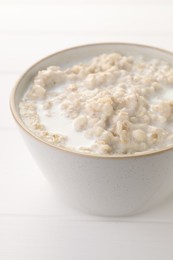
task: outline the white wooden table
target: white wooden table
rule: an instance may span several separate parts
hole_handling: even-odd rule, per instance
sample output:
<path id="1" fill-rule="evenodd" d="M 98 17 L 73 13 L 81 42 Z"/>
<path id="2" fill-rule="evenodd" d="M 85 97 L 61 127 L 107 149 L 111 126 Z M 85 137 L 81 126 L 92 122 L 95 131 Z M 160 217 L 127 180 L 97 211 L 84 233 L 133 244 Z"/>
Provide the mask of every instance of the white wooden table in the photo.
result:
<path id="1" fill-rule="evenodd" d="M 72 0 L 56 1 L 37 0 L 28 2 L 7 0 L 8 1 L 0 1 L 0 260 L 67 260 L 71 259 L 90 260 L 139 260 L 173 260 L 173 195 L 166 200 L 142 214 L 127 218 L 112 219 L 89 216 L 74 210 L 63 204 L 60 199 L 54 197 L 51 187 L 44 178 L 27 149 L 16 127 L 10 114 L 8 102 L 11 89 L 21 73 L 40 58 L 64 48 L 86 43 L 115 41 L 122 42 L 134 42 L 156 46 L 173 51 L 173 1 L 167 1 L 130 1 L 115 1 L 111 0 L 99 1 L 95 0 L 86 2 Z M 162 187 L 173 190 L 173 184 L 170 183 L 170 187 Z"/>

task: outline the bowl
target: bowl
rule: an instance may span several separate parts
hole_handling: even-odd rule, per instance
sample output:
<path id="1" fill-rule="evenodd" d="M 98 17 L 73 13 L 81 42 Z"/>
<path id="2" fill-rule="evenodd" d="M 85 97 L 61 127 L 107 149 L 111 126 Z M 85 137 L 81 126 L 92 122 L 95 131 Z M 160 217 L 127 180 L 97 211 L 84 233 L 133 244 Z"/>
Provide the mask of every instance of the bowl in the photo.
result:
<path id="1" fill-rule="evenodd" d="M 147 57 L 154 58 L 161 58 L 173 63 L 173 54 L 169 52 L 153 47 L 141 45 L 124 43 L 101 43 L 81 46 L 68 49 L 58 52 L 41 60 L 28 69 L 21 77 L 12 91 L 10 102 L 11 110 L 14 118 L 18 126 L 31 153 L 37 162 L 40 168 L 57 192 L 62 199 L 71 205 L 89 213 L 104 216 L 124 216 L 133 214 L 142 211 L 146 207 L 147 203 L 151 204 L 155 194 L 159 193 L 163 184 L 170 182 L 170 177 L 172 177 L 173 161 L 173 147 L 159 150 L 155 152 L 143 152 L 139 154 L 110 156 L 88 155 L 62 148 L 58 148 L 50 144 L 36 136 L 26 127 L 20 117 L 18 105 L 20 100 L 34 77 L 38 71 L 52 65 L 57 65 L 65 68 L 74 64 L 86 61 L 88 59 L 103 53 L 119 52 L 128 55 L 142 54 Z M 167 191 L 165 189 L 160 199 L 166 195 Z"/>

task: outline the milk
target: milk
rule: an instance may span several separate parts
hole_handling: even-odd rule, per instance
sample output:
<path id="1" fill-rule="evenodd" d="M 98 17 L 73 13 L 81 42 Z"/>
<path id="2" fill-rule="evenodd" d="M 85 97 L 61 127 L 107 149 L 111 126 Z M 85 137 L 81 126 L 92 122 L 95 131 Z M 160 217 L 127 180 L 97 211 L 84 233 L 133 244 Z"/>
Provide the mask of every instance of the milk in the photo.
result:
<path id="1" fill-rule="evenodd" d="M 78 132 L 74 130 L 73 121 L 73 119 L 71 119 L 65 116 L 62 111 L 60 107 L 60 104 L 56 103 L 55 103 L 51 109 L 51 116 L 48 116 L 48 114 L 47 110 L 44 110 L 43 107 L 44 101 L 40 101 L 38 102 L 37 103 L 37 112 L 39 116 L 40 119 L 40 123 L 46 126 L 46 130 L 53 133 L 63 135 L 63 136 L 67 136 L 67 140 L 66 144 L 67 146 L 72 148 L 87 147 L 91 146 L 93 142 L 93 140 L 86 138 L 83 132 Z"/>

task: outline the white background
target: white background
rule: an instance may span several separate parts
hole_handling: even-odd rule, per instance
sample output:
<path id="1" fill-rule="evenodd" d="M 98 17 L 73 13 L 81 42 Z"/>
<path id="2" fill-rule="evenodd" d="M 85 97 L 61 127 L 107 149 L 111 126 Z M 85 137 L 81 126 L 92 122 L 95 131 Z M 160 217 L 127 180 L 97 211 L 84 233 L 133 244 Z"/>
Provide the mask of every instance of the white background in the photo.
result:
<path id="1" fill-rule="evenodd" d="M 126 0 L 90 0 L 86 1 L 74 0 L 33 0 L 29 1 L 15 0 L 0 1 L 0 260 L 79 260 L 127 260 L 164 260 L 173 260 L 173 196 L 152 208 L 148 211 L 136 216 L 122 219 L 105 219 L 86 215 L 63 205 L 60 199 L 55 197 L 50 186 L 46 181 L 26 148 L 10 114 L 9 105 L 9 96 L 12 88 L 18 78 L 31 64 L 49 54 L 68 47 L 86 43 L 116 41 L 121 42 L 132 42 L 152 45 L 173 51 L 173 0 L 150 0 L 140 1 L 134 0 L 130 1 Z M 173 184 L 169 184 L 171 189 Z"/>

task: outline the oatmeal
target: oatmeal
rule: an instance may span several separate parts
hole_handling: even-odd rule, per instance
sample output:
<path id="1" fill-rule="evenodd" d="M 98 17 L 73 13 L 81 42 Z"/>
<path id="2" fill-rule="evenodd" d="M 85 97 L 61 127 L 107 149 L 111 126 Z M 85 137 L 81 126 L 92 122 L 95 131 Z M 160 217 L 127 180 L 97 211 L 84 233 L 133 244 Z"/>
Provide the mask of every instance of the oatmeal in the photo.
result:
<path id="1" fill-rule="evenodd" d="M 153 151 L 173 145 L 173 67 L 166 61 L 154 59 L 146 59 L 142 56 L 127 56 L 117 53 L 104 54 L 94 58 L 85 64 L 78 64 L 67 69 L 62 69 L 56 66 L 51 66 L 44 70 L 38 72 L 27 92 L 24 96 L 19 105 L 21 117 L 24 123 L 35 135 L 52 144 L 59 147 L 64 147 L 85 153 L 110 155 L 139 153 L 143 151 Z"/>

